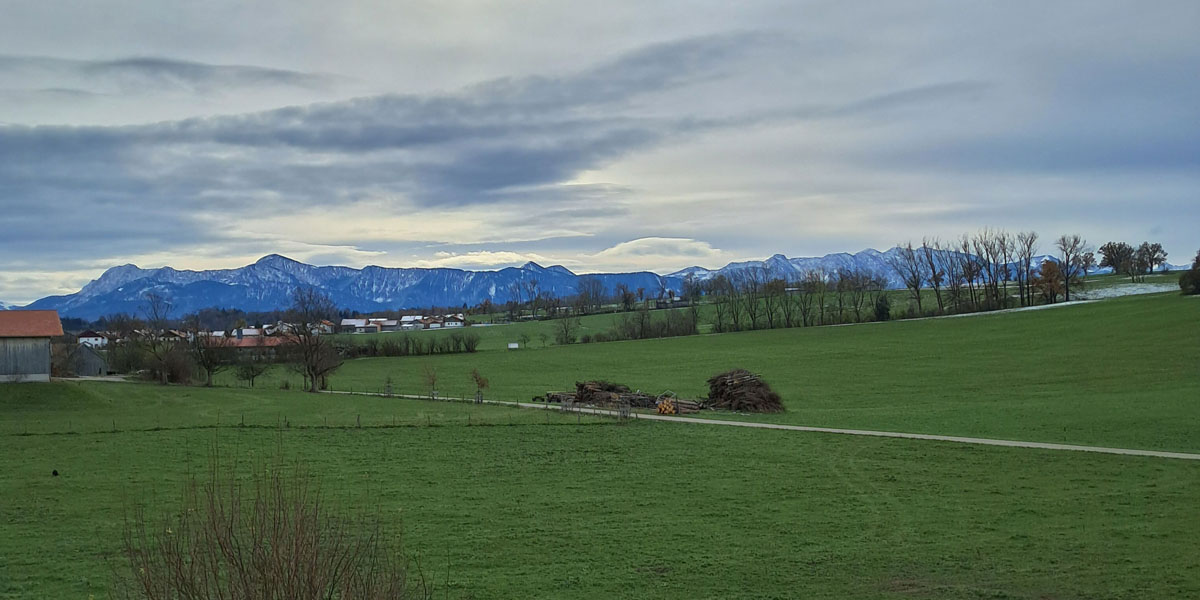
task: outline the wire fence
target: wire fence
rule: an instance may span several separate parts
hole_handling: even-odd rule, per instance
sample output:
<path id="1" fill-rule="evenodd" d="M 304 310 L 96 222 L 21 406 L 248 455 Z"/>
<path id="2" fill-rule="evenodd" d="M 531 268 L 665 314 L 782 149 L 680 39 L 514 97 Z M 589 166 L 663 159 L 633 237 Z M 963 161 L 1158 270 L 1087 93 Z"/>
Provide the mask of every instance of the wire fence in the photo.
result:
<path id="1" fill-rule="evenodd" d="M 238 405 L 217 408 L 207 401 L 199 401 L 192 407 L 188 406 L 187 391 L 197 389 L 180 386 L 166 389 L 179 390 L 179 400 L 147 402 L 145 406 L 127 405 L 114 412 L 117 403 L 107 402 L 64 409 L 11 413 L 0 424 L 0 435 L 18 436 L 97 434 L 225 429 L 261 430 L 372 430 L 423 427 L 484 427 L 538 425 L 587 425 L 623 422 L 637 416 L 579 405 L 534 404 L 478 395 L 405 394 L 386 389 L 354 388 L 342 390 L 327 390 L 319 396 L 303 395 L 302 401 L 290 404 Z M 338 398 L 355 397 L 354 403 L 338 403 Z"/>

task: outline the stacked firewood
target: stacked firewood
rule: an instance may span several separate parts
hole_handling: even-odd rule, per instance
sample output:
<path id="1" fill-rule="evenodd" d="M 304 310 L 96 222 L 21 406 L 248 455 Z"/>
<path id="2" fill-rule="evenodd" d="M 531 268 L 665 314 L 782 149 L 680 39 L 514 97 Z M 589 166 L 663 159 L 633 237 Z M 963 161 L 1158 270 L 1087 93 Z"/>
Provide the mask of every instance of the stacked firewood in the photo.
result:
<path id="1" fill-rule="evenodd" d="M 626 386 L 604 381 L 586 381 L 576 383 L 575 397 L 577 402 L 598 406 L 617 406 L 627 402 L 632 408 L 655 408 L 656 397 L 651 395 L 633 391 Z"/>
<path id="2" fill-rule="evenodd" d="M 737 369 L 716 375 L 708 380 L 710 391 L 706 407 L 743 412 L 756 412 L 763 413 L 782 412 L 784 408 L 780 396 L 771 389 L 759 376 L 744 369 Z"/>

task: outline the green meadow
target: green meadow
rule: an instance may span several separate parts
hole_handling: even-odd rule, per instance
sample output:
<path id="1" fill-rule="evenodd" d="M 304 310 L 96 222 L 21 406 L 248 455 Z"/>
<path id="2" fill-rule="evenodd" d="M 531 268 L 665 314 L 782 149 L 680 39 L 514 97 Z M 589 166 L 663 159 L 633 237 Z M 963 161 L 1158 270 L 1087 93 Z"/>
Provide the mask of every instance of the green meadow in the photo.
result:
<path id="1" fill-rule="evenodd" d="M 123 516 L 136 505 L 163 512 L 177 506 L 180 485 L 216 450 L 243 465 L 278 458 L 306 466 L 333 505 L 349 511 L 371 506 L 450 598 L 791 598 L 1082 599 L 1187 598 L 1200 597 L 1199 461 L 1109 455 L 600 418 L 489 405 L 280 390 L 279 381 L 299 378 L 280 368 L 254 389 L 92 382 L 0 385 L 0 598 L 104 598 L 111 581 L 109 558 L 118 550 Z M 383 358 L 348 361 L 333 379 L 335 389 L 379 390 L 390 378 L 396 392 L 421 392 L 424 367 L 437 369 L 441 395 L 473 395 L 468 372 L 476 367 L 492 381 L 488 396 L 516 401 L 587 378 L 606 378 L 649 390 L 701 396 L 709 374 L 742 366 L 761 373 L 783 396 L 789 410 L 781 415 L 720 415 L 726 418 L 1200 452 L 1200 300 L 1164 293 L 1042 310 L 965 317 L 540 348 L 421 358 Z"/>
<path id="2" fill-rule="evenodd" d="M 439 393 L 461 397 L 475 394 L 469 371 L 477 369 L 490 380 L 489 398 L 525 402 L 550 390 L 570 390 L 579 379 L 607 379 L 650 392 L 672 391 L 688 398 L 707 394 L 706 378 L 737 366 L 760 373 L 783 397 L 788 411 L 779 415 L 752 415 L 754 420 L 797 424 L 1200 452 L 1200 437 L 1194 425 L 1200 421 L 1200 300 L 1175 294 L 1154 294 L 1027 311 L 856 325 L 785 329 L 652 340 L 580 344 L 520 350 L 485 349 L 473 354 L 361 359 L 347 362 L 330 380 L 334 390 L 376 392 L 385 390 L 389 377 L 396 392 L 426 393 L 423 374 L 427 366 L 437 371 Z M 300 386 L 299 376 L 280 368 L 259 383 L 277 387 L 280 377 Z M 228 373 L 221 381 L 238 384 Z"/>

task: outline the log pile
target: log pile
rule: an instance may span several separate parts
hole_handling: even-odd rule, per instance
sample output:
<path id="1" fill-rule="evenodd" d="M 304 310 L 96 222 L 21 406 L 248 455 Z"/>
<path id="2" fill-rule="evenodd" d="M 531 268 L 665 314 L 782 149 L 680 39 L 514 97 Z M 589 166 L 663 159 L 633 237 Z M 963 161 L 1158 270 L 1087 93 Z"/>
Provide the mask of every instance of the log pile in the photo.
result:
<path id="1" fill-rule="evenodd" d="M 533 401 L 538 402 L 543 401 L 550 403 L 573 403 L 575 400 L 575 394 L 571 392 L 547 392 L 544 397 L 534 397 Z"/>
<path id="2" fill-rule="evenodd" d="M 639 392 L 635 392 L 626 386 L 604 381 L 587 381 L 576 383 L 575 397 L 578 402 L 595 406 L 618 406 L 627 401 L 632 408 L 654 408 L 656 404 L 656 397 Z"/>
<path id="3" fill-rule="evenodd" d="M 765 413 L 782 412 L 784 408 L 780 396 L 776 393 L 757 375 L 743 369 L 737 369 L 714 376 L 708 380 L 710 391 L 706 407 L 735 411 Z"/>

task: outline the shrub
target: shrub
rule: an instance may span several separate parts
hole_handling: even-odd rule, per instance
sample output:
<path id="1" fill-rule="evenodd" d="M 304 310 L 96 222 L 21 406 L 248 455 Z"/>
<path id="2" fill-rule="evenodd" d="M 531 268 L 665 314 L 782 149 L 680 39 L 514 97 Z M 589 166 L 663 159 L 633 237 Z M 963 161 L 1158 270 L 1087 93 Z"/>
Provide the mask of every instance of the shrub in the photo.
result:
<path id="1" fill-rule="evenodd" d="M 1200 295 L 1200 251 L 1198 251 L 1191 268 L 1181 274 L 1179 281 L 1179 285 L 1183 293 L 1187 295 Z"/>
<path id="2" fill-rule="evenodd" d="M 1179 285 L 1183 294 L 1188 295 L 1196 295 L 1200 294 L 1200 269 L 1190 269 L 1181 274 L 1179 280 Z"/>
<path id="3" fill-rule="evenodd" d="M 361 516 L 353 519 L 334 513 L 316 488 L 298 468 L 288 471 L 280 467 L 252 472 L 250 482 L 238 480 L 232 470 L 218 467 L 214 459 L 209 480 L 203 482 L 194 477 L 185 485 L 181 506 L 155 519 L 138 507 L 126 518 L 122 543 L 123 562 L 114 564 L 116 579 L 114 597 L 132 599 L 287 598 L 301 600 L 334 599 L 394 599 L 429 598 L 432 591 L 417 570 L 415 578 L 409 576 L 409 566 L 394 545 L 389 545 L 377 517 Z"/>
<path id="4" fill-rule="evenodd" d="M 874 309 L 875 319 L 877 321 L 888 321 L 891 317 L 891 303 L 887 294 L 880 294 L 875 303 Z"/>

